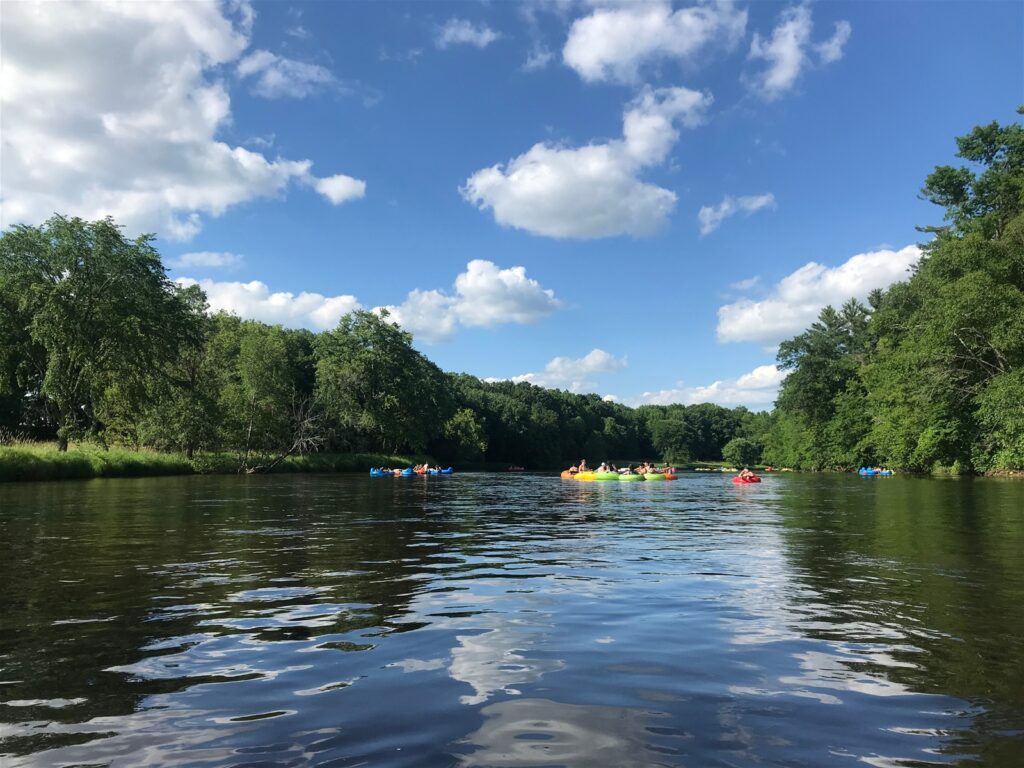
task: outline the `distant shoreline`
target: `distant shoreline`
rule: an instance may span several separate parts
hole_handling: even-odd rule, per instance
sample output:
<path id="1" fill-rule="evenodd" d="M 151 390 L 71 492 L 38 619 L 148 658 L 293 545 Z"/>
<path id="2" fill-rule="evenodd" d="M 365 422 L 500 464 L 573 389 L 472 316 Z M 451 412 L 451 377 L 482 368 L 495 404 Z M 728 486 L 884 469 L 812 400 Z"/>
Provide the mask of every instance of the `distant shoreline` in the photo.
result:
<path id="1" fill-rule="evenodd" d="M 409 467 L 422 462 L 437 463 L 431 456 L 404 456 L 369 453 L 321 453 L 288 457 L 268 473 L 245 473 L 238 470 L 238 457 L 231 453 L 198 454 L 190 460 L 180 453 L 164 453 L 145 449 L 137 451 L 121 447 L 106 449 L 90 444 L 77 444 L 62 454 L 53 444 L 35 444 L 0 446 L 0 482 L 41 482 L 45 481 L 169 476 L 322 473 L 365 473 L 374 466 Z M 724 473 L 732 472 L 721 461 L 696 461 L 678 464 L 680 471 Z M 507 466 L 499 462 L 478 462 L 456 467 L 464 471 L 507 472 Z M 985 473 L 962 476 L 1024 479 L 1024 470 L 996 470 Z M 921 473 L 899 472 L 900 476 L 943 477 L 943 473 Z M 558 472 L 559 468 L 527 468 L 527 472 Z M 808 474 L 799 470 L 775 471 L 768 474 Z M 829 474 L 850 474 L 842 471 L 825 471 Z M 763 466 L 755 466 L 756 471 L 765 472 Z"/>

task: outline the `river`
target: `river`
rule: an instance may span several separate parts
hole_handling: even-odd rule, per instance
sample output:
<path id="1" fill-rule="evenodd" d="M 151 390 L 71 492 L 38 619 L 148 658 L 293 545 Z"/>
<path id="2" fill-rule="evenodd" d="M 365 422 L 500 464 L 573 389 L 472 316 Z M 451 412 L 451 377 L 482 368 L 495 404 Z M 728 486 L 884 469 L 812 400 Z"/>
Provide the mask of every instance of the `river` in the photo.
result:
<path id="1" fill-rule="evenodd" d="M 19 766 L 695 766 L 1024 766 L 1024 482 L 772 474 L 761 485 L 735 486 L 719 474 L 685 474 L 671 483 L 580 483 L 542 475 L 459 474 L 450 477 L 399 479 L 338 475 L 154 478 L 0 485 L 0 764 Z"/>

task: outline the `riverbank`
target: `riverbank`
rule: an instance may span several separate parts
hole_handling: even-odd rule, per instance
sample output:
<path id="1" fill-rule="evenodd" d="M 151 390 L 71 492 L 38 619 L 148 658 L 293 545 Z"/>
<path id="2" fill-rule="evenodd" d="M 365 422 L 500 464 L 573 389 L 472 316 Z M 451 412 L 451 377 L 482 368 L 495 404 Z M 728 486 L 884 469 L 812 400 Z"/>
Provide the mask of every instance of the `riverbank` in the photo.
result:
<path id="1" fill-rule="evenodd" d="M 30 443 L 11 446 L 0 446 L 0 482 L 37 481 L 77 479 L 205 474 L 238 474 L 239 460 L 235 454 L 198 454 L 190 459 L 181 454 L 119 448 L 105 449 L 90 445 L 73 445 L 64 454 L 58 451 L 55 444 L 39 444 Z M 400 456 L 372 453 L 322 454 L 288 457 L 273 469 L 273 473 L 364 472 L 371 466 L 409 466 L 429 459 L 421 456 Z"/>

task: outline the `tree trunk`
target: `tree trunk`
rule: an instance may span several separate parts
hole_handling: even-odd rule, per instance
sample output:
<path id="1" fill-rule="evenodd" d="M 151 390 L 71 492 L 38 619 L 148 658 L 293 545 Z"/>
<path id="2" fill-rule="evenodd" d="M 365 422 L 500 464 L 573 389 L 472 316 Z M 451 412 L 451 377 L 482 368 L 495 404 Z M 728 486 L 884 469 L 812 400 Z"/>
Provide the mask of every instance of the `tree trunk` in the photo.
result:
<path id="1" fill-rule="evenodd" d="M 62 433 L 58 433 L 58 451 L 63 453 L 68 451 L 68 441 L 67 437 Z"/>

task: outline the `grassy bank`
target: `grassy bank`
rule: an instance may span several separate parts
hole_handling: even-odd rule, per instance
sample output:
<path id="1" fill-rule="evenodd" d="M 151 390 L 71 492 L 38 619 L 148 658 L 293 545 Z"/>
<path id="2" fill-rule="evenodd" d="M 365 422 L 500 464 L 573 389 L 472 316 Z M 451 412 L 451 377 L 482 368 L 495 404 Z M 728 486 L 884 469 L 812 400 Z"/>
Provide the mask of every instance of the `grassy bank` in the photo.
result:
<path id="1" fill-rule="evenodd" d="M 238 470 L 238 460 L 234 454 L 199 454 L 191 460 L 180 454 L 118 448 L 105 449 L 90 445 L 72 445 L 66 453 L 59 452 L 55 444 L 26 443 L 13 446 L 0 446 L 0 482 L 81 479 L 104 477 L 131 477 L 196 474 L 235 474 Z M 289 457 L 275 468 L 275 473 L 366 472 L 372 466 L 408 466 L 428 460 L 424 457 L 408 457 L 369 453 L 325 454 Z"/>

